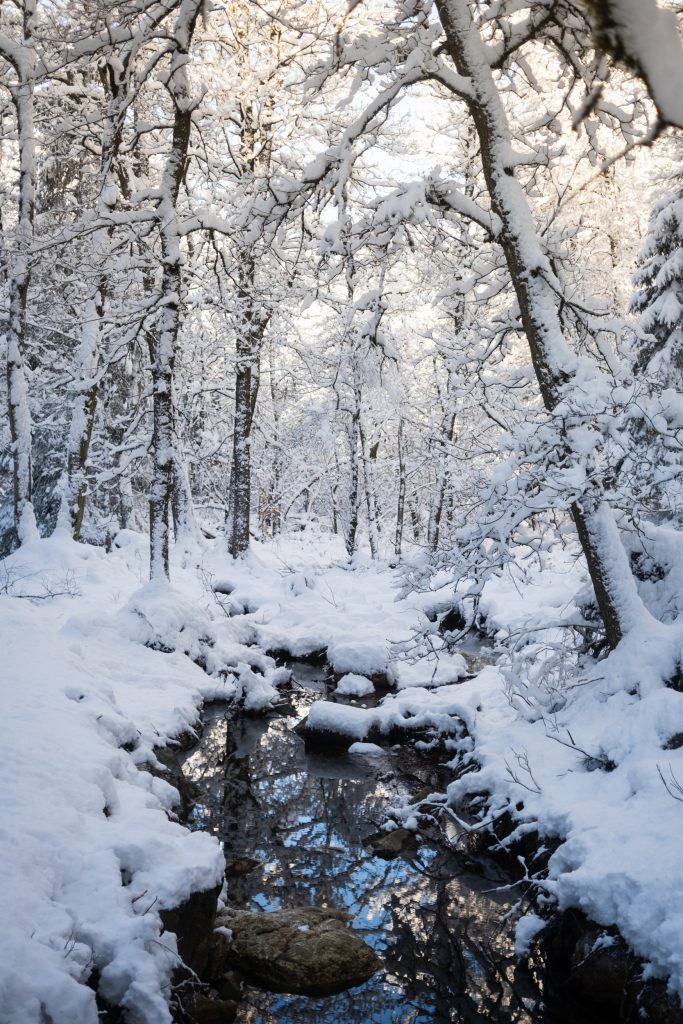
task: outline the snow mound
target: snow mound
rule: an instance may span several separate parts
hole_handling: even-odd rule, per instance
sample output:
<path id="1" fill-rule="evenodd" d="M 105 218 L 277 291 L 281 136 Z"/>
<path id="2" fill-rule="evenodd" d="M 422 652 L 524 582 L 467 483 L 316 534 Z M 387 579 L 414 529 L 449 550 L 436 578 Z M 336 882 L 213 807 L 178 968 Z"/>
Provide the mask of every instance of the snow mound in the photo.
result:
<path id="1" fill-rule="evenodd" d="M 340 679 L 334 692 L 339 695 L 362 697 L 370 694 L 374 692 L 374 685 L 367 677 L 353 673 L 348 673 Z"/>
<path id="2" fill-rule="evenodd" d="M 354 754 L 370 756 L 376 756 L 385 754 L 383 748 L 377 744 L 357 741 L 350 746 L 348 751 L 350 754 Z"/>
<path id="3" fill-rule="evenodd" d="M 329 662 L 335 672 L 348 673 L 369 676 L 382 674 L 386 669 L 388 658 L 387 644 L 382 641 L 368 642 L 360 641 L 356 642 L 334 641 L 327 646 L 327 654 Z"/>
<path id="4" fill-rule="evenodd" d="M 398 660 L 392 662 L 389 674 L 397 689 L 402 689 L 420 687 L 435 687 L 454 683 L 467 674 L 468 670 L 466 661 L 461 654 L 442 651 L 437 654 L 416 661 Z"/>
<path id="5" fill-rule="evenodd" d="M 489 821 L 507 811 L 516 825 L 507 843 L 529 832 L 561 840 L 549 861 L 547 876 L 536 883 L 560 909 L 576 907 L 600 925 L 616 927 L 636 954 L 647 962 L 646 976 L 668 977 L 670 988 L 683 997 L 683 875 L 680 870 L 679 832 L 683 821 L 683 804 L 676 784 L 683 781 L 683 700 L 679 692 L 663 684 L 681 662 L 683 628 L 650 619 L 627 635 L 609 657 L 597 663 L 571 664 L 562 675 L 550 675 L 552 645 L 560 635 L 548 626 L 552 615 L 572 621 L 578 616 L 577 591 L 582 585 L 582 572 L 571 566 L 571 550 L 549 558 L 545 567 L 524 580 L 506 573 L 485 585 L 481 603 L 498 635 L 528 633 L 538 639 L 540 620 L 546 623 L 544 635 L 519 653 L 536 661 L 537 678 L 533 681 L 516 671 L 513 657 L 503 675 L 493 667 L 460 684 L 463 701 L 479 709 L 468 722 L 473 770 L 448 786 L 448 802 L 453 809 L 470 795 L 489 794 L 486 812 Z M 518 948 L 525 949 L 538 922 L 523 918 L 518 935 Z"/>

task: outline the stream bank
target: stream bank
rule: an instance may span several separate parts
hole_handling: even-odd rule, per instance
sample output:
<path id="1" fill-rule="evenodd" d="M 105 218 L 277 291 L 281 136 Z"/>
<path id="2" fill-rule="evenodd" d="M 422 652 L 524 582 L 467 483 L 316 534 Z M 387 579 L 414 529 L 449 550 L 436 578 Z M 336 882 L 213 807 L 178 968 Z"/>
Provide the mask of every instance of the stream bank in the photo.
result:
<path id="1" fill-rule="evenodd" d="M 617 939 L 605 942 L 605 932 L 580 915 L 556 915 L 527 960 L 514 955 L 514 927 L 505 917 L 525 892 L 515 878 L 514 861 L 492 856 L 485 843 L 460 853 L 423 834 L 380 831 L 392 807 L 417 801 L 427 792 L 444 791 L 452 773 L 441 765 L 438 753 L 403 745 L 347 752 L 307 750 L 299 728 L 314 703 L 327 695 L 335 683 L 328 666 L 293 662 L 291 684 L 278 708 L 264 717 L 247 717 L 229 705 L 215 704 L 205 707 L 201 741 L 179 758 L 189 827 L 213 833 L 224 845 L 229 911 L 270 913 L 310 907 L 329 908 L 346 916 L 354 931 L 381 960 L 383 967 L 360 985 L 322 998 L 273 990 L 272 971 L 255 975 L 227 949 L 221 981 L 212 975 L 220 1002 L 200 998 L 192 1012 L 178 1017 L 183 1021 L 235 1020 L 238 1024 L 334 1024 L 351 1021 L 360 1024 L 467 1024 L 487 1020 L 508 1024 L 615 1024 L 642 1019 L 657 1024 L 681 1024 L 680 1009 L 660 982 L 641 983 L 642 964 Z"/>

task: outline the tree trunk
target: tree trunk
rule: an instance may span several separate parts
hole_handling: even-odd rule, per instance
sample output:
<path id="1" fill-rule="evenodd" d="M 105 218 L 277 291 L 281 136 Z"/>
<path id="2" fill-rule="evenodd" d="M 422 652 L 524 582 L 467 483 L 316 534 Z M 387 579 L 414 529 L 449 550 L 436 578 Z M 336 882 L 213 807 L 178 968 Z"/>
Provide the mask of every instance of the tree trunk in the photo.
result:
<path id="1" fill-rule="evenodd" d="M 171 507 L 173 517 L 174 535 L 175 544 L 189 550 L 190 545 L 197 537 L 194 507 L 189 477 L 186 467 L 176 455 L 174 462 Z"/>
<path id="2" fill-rule="evenodd" d="M 239 307 L 236 347 L 234 435 L 230 485 L 227 539 L 229 553 L 235 558 L 244 556 L 249 549 L 251 502 L 251 433 L 260 381 L 260 354 L 270 314 L 264 307 L 259 308 L 256 284 L 256 261 L 251 248 L 238 244 L 236 273 L 238 281 L 237 296 Z M 266 171 L 269 149 L 261 135 L 264 126 L 255 120 L 251 103 L 240 103 L 240 143 L 239 162 L 244 175 L 251 178 L 258 170 Z"/>
<path id="3" fill-rule="evenodd" d="M 254 357 L 251 338 L 248 334 L 246 338 L 238 338 L 235 377 L 235 406 L 232 466 L 230 485 L 230 533 L 228 539 L 228 548 L 231 555 L 236 558 L 245 554 L 249 547 L 249 536 L 251 501 L 251 430 L 253 414 L 252 393 L 252 372 Z"/>
<path id="4" fill-rule="evenodd" d="M 399 487 L 397 505 L 396 524 L 394 550 L 395 554 L 400 557 L 402 549 L 402 542 L 404 522 L 406 487 L 406 471 L 404 445 L 404 421 L 401 417 L 398 424 L 397 441 L 399 480 Z"/>
<path id="5" fill-rule="evenodd" d="M 368 450 L 368 445 L 362 420 L 361 409 L 361 392 L 359 384 L 356 384 L 356 393 L 355 397 L 358 408 L 358 433 L 363 464 L 363 476 L 368 522 L 368 535 L 371 557 L 374 561 L 378 556 L 378 531 L 376 511 L 376 498 L 374 490 L 371 466 L 373 459 L 372 452 Z"/>
<path id="6" fill-rule="evenodd" d="M 33 235 L 35 211 L 35 158 L 34 93 L 35 57 L 33 37 L 36 0 L 24 0 L 23 19 L 22 61 L 16 65 L 17 82 L 10 90 L 16 114 L 19 151 L 19 193 L 15 251 L 12 258 L 8 284 L 9 298 L 9 320 L 7 336 L 7 382 L 8 410 L 13 462 L 13 524 L 16 541 L 20 544 L 36 538 L 37 532 L 32 499 L 32 427 L 24 359 L 27 301 L 30 276 L 29 253 Z"/>
<path id="7" fill-rule="evenodd" d="M 69 436 L 67 442 L 66 477 L 58 520 L 58 527 L 69 528 L 75 541 L 80 539 L 87 498 L 87 469 L 92 436 L 99 398 L 100 382 L 98 377 L 103 361 L 102 340 L 107 291 L 106 270 L 113 228 L 99 228 L 94 235 L 93 257 L 99 274 L 99 280 L 84 304 L 78 371 L 79 383 L 72 414 Z M 102 218 L 111 213 L 114 202 L 110 197 L 116 194 L 116 180 L 120 182 L 127 198 L 129 191 L 124 177 L 118 173 L 115 164 L 120 146 L 127 93 L 122 89 L 125 73 L 103 68 L 101 74 L 103 86 L 110 94 L 106 119 L 103 131 L 100 160 L 101 188 L 97 203 L 97 215 Z"/>
<path id="8" fill-rule="evenodd" d="M 100 353 L 99 334 L 101 321 L 104 314 L 102 293 L 99 289 L 85 304 L 83 311 L 84 320 L 81 332 L 81 342 L 78 360 L 79 388 L 74 401 L 69 434 L 67 441 L 67 459 L 66 476 L 57 523 L 58 527 L 69 529 L 74 540 L 80 539 L 86 504 L 87 486 L 86 470 L 97 406 L 99 384 L 96 378 L 99 366 Z"/>
<path id="9" fill-rule="evenodd" d="M 169 514 L 173 491 L 176 454 L 175 448 L 174 372 L 178 334 L 180 326 L 182 281 L 180 235 L 176 209 L 179 192 L 187 161 L 191 131 L 193 106 L 186 74 L 186 62 L 193 33 L 203 0 L 186 0 L 182 3 L 175 31 L 174 42 L 173 71 L 166 85 L 175 107 L 171 149 L 165 165 L 161 187 L 161 196 L 157 209 L 161 246 L 162 279 L 160 292 L 161 304 L 158 320 L 149 336 L 152 377 L 153 422 L 152 435 L 152 455 L 153 467 L 150 491 L 150 579 L 169 579 Z"/>
<path id="10" fill-rule="evenodd" d="M 228 549 L 233 558 L 242 557 L 249 548 L 251 504 L 251 433 L 260 382 L 260 355 L 268 319 L 256 306 L 255 285 L 256 267 L 254 261 L 244 252 L 239 261 L 239 279 L 238 298 L 240 305 L 240 324 L 236 343 L 235 400 L 232 465 L 230 481 Z"/>
<path id="11" fill-rule="evenodd" d="M 356 407 L 346 433 L 349 441 L 350 463 L 349 510 L 345 533 L 345 544 L 348 557 L 352 558 L 356 550 L 360 500 L 359 489 L 358 434 L 358 423 L 360 412 Z"/>
<path id="12" fill-rule="evenodd" d="M 414 499 L 408 498 L 407 503 L 410 515 L 411 524 L 413 533 L 413 538 L 416 544 L 420 542 L 421 530 L 421 525 L 419 513 Z"/>
<path id="13" fill-rule="evenodd" d="M 563 387 L 572 379 L 576 359 L 564 340 L 558 309 L 558 298 L 549 281 L 550 269 L 524 192 L 509 161 L 513 150 L 507 118 L 479 32 L 473 22 L 466 0 L 435 0 L 445 34 L 448 52 L 458 72 L 469 79 L 473 96 L 467 102 L 478 136 L 484 174 L 493 210 L 501 220 L 502 227 L 499 238 L 518 301 L 523 325 L 542 397 L 547 409 L 552 410 L 560 399 Z M 610 647 L 615 647 L 628 630 L 642 620 L 643 609 L 611 511 L 598 486 L 572 506 L 572 514 L 583 549 Z"/>
<path id="14" fill-rule="evenodd" d="M 427 531 L 427 542 L 431 551 L 436 551 L 439 543 L 441 522 L 449 477 L 449 467 L 451 455 L 448 449 L 449 443 L 453 441 L 456 414 L 452 380 L 452 371 L 448 367 L 445 401 L 441 426 L 441 434 L 438 441 L 438 451 L 436 477 L 434 492 L 432 496 Z"/>

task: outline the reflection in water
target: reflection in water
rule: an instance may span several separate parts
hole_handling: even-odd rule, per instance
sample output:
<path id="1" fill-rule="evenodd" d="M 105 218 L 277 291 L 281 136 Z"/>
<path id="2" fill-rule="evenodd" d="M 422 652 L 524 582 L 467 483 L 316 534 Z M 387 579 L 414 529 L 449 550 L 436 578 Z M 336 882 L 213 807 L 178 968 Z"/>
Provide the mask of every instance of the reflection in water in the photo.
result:
<path id="1" fill-rule="evenodd" d="M 303 905 L 332 906 L 348 910 L 358 931 L 381 955 L 387 969 L 359 988 L 323 1000 L 248 990 L 237 1019 L 242 1024 L 408 1024 L 497 1021 L 507 1024 L 549 1020 L 538 1006 L 538 993 L 526 978 L 514 976 L 510 933 L 501 923 L 507 905 L 501 896 L 490 891 L 496 880 L 464 873 L 455 855 L 428 845 L 390 861 L 371 856 L 362 840 L 377 830 L 389 807 L 409 795 L 407 785 L 432 782 L 433 766 L 414 758 L 408 774 L 406 752 L 389 751 L 378 757 L 351 755 L 326 758 L 306 755 L 303 743 L 291 729 L 317 694 L 324 690 L 323 671 L 296 665 L 295 676 L 303 684 L 294 700 L 295 715 L 261 720 L 240 718 L 227 722 L 221 707 L 209 708 L 202 744 L 186 758 L 183 768 L 202 792 L 193 813 L 192 825 L 215 833 L 223 842 L 228 864 L 249 857 L 259 862 L 253 870 L 228 882 L 231 906 L 264 910 Z"/>

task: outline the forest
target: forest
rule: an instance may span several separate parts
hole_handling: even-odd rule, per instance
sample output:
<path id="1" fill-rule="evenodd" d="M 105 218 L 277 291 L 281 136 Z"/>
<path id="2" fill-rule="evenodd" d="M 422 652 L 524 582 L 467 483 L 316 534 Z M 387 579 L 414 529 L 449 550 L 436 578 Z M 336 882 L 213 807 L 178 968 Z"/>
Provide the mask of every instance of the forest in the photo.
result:
<path id="1" fill-rule="evenodd" d="M 683 397 L 683 3 L 679 0 L 36 0 L 0 0 L 0 544 L 0 1024 L 347 1024 L 623 1024 L 683 1024 Z"/>

